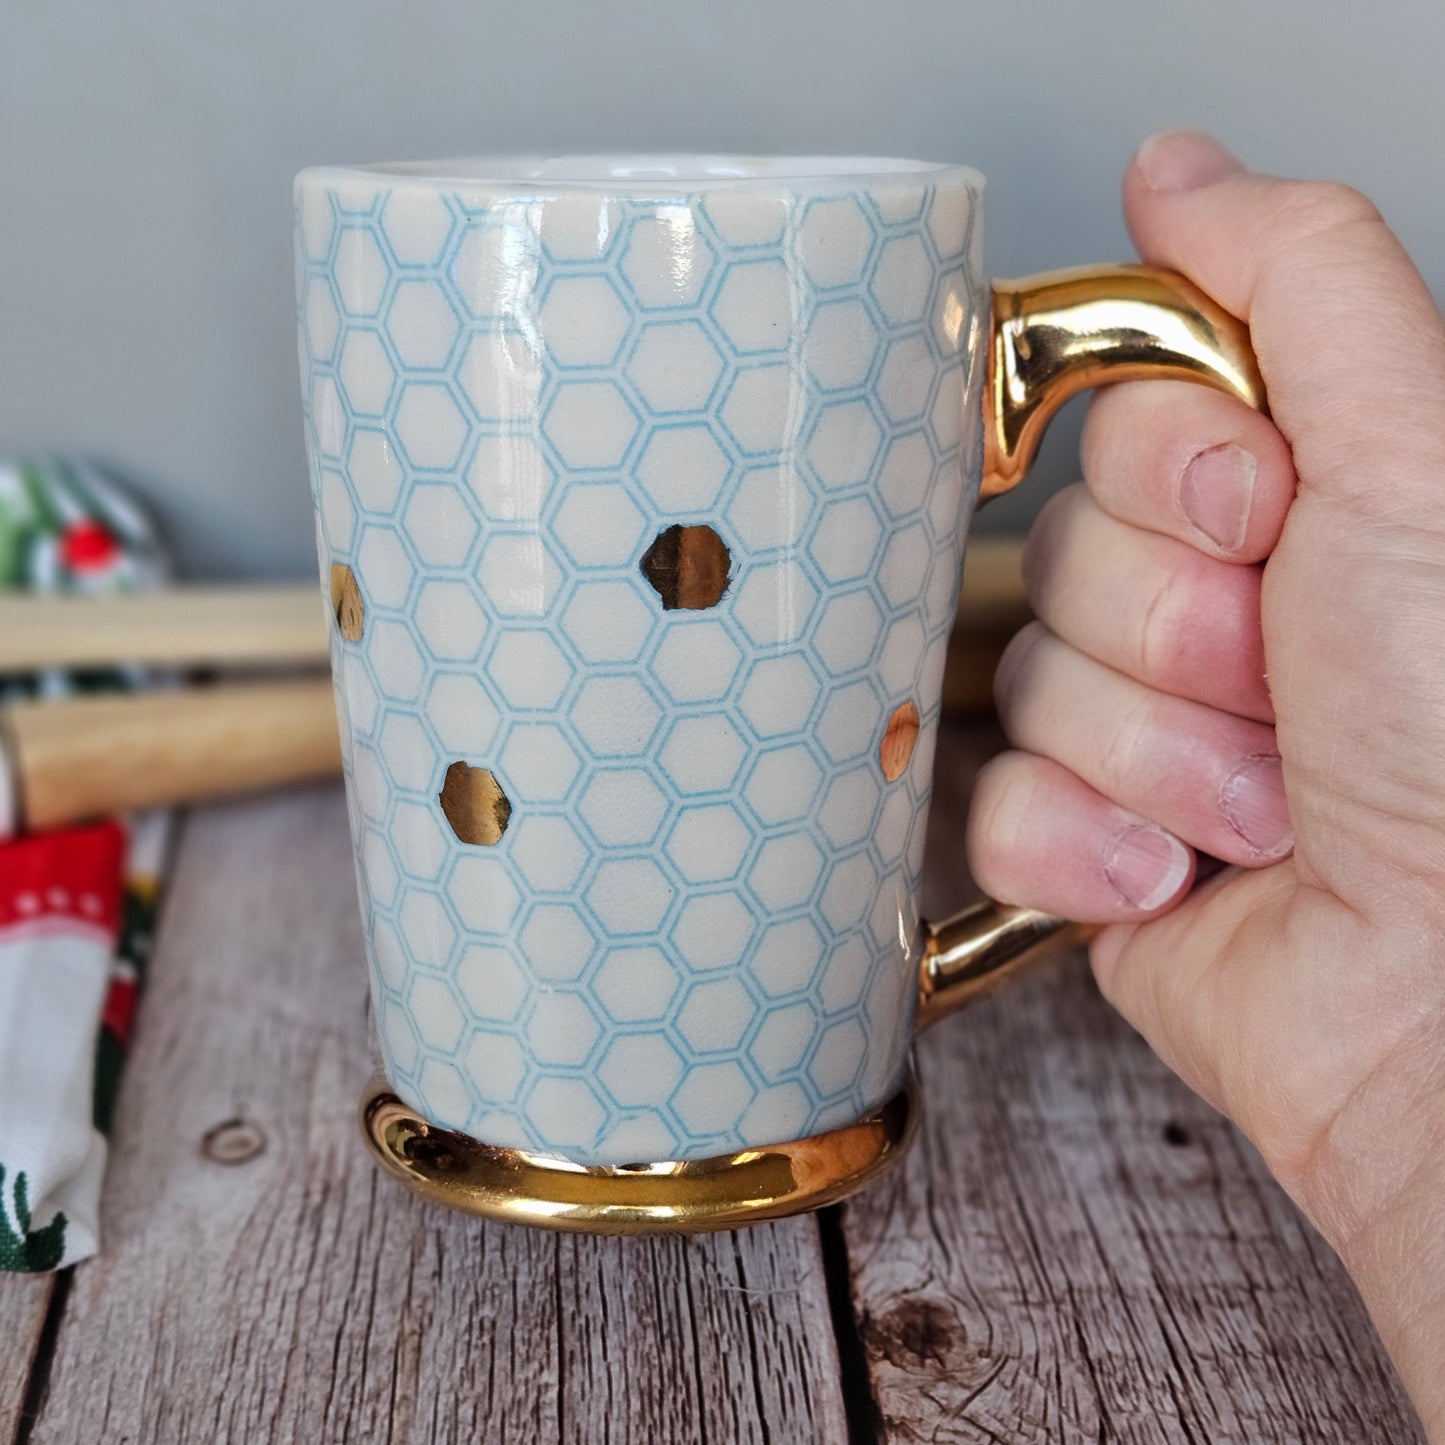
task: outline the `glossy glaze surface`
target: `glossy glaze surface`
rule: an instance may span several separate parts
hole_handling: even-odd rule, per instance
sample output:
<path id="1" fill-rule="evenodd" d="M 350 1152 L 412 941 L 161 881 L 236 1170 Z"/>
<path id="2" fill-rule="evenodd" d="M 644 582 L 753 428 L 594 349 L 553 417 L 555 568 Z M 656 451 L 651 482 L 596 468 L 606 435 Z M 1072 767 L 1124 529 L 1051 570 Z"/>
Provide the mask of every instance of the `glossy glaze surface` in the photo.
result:
<path id="1" fill-rule="evenodd" d="M 388 1079 L 426 1118 L 479 1139 L 595 1163 L 696 1158 L 821 1132 L 857 1118 L 896 1089 L 908 1054 L 916 984 L 917 894 L 942 665 L 979 461 L 977 181 L 970 171 L 689 183 L 493 182 L 327 170 L 300 178 L 297 237 L 301 362 L 323 573 L 349 566 L 365 603 L 362 635 L 332 648 L 376 1014 Z M 668 608 L 640 564 L 661 535 L 676 526 L 712 529 L 727 551 L 727 589 L 714 606 Z M 487 772 L 509 811 L 495 843 L 461 842 L 438 802 L 449 767 Z M 911 700 L 922 718 L 916 748 L 899 778 L 886 778 L 878 754 L 890 715 Z"/>

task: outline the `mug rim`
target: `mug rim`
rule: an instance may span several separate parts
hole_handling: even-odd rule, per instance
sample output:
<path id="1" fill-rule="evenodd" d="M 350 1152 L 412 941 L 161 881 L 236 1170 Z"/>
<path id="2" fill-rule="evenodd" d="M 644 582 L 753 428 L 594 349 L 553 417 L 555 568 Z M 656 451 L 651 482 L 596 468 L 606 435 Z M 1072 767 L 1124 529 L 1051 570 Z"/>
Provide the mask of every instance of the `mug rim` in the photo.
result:
<path id="1" fill-rule="evenodd" d="M 594 193 L 685 196 L 714 190 L 845 194 L 893 184 L 953 184 L 981 189 L 984 177 L 976 170 L 963 164 L 894 157 L 823 154 L 746 154 L 617 151 L 550 155 L 521 153 L 311 166 L 295 176 L 296 189 L 362 184 L 434 190 L 443 189 L 542 197 L 560 194 Z"/>

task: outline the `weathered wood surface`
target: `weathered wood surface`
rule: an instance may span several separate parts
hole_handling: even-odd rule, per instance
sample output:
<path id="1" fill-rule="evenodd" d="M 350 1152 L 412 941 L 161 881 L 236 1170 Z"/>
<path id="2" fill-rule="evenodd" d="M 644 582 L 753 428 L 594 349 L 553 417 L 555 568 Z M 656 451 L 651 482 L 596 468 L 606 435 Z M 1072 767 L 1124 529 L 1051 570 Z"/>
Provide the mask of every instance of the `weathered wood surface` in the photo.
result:
<path id="1" fill-rule="evenodd" d="M 0 1274 L 0 1441 L 12 1441 L 20 1429 L 29 1384 L 40 1357 L 47 1312 L 57 1280 L 50 1276 L 24 1276 Z"/>
<path id="2" fill-rule="evenodd" d="M 45 1331 L 50 1281 L 0 1279 L 0 1442 L 473 1442 L 731 1442 L 989 1441 L 1413 1441 L 1419 1433 L 1348 1280 L 1232 1131 L 1187 1093 L 1099 1000 L 1076 959 L 939 1026 L 921 1049 L 929 1116 L 921 1146 L 897 1179 L 825 1216 L 691 1241 L 572 1239 L 473 1222 L 426 1207 L 375 1174 L 355 1135 L 354 1105 L 370 1069 L 354 894 L 339 793 L 324 789 L 195 813 L 186 826 L 121 1103 L 104 1211 L 105 1255 L 76 1269 Z M 927 903 L 938 914 L 966 899 L 957 827 L 968 784 L 993 735 L 955 730 L 942 747 Z"/>
<path id="3" fill-rule="evenodd" d="M 1240 1135 L 1175 1079 L 1097 994 L 1082 957 L 1068 959 L 938 1026 L 920 1046 L 920 1070 L 929 1111 L 920 1144 L 895 1183 L 843 1206 L 843 1228 L 873 1398 L 863 1406 L 887 1441 L 1009 1441 L 1229 1442 L 1414 1441 L 1422 1437 L 1358 1297 L 1338 1261 L 1287 1200 Z M 969 898 L 958 826 L 977 765 L 996 744 L 984 728 L 953 736 L 948 768 L 940 768 L 924 910 L 941 917 Z"/>
<path id="4" fill-rule="evenodd" d="M 839 1373 L 815 1220 L 800 1219 L 750 1232 L 684 1241 L 569 1239 L 461 1218 L 421 1205 L 376 1173 L 359 1145 L 354 1110 L 370 1070 L 354 888 L 339 792 L 330 789 L 198 813 L 187 824 L 120 1108 L 103 1218 L 105 1257 L 77 1269 L 32 1441 L 68 1445 L 78 1442 L 449 1442 L 842 1440 L 845 1436 Z"/>

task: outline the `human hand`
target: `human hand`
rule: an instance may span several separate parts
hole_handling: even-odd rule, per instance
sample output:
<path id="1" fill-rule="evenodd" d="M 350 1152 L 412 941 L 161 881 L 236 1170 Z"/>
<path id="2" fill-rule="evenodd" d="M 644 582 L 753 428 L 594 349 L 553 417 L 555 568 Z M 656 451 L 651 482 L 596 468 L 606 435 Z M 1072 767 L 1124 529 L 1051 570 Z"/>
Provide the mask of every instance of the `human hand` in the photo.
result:
<path id="1" fill-rule="evenodd" d="M 1180 271 L 1250 325 L 1273 419 L 1224 396 L 1180 383 L 1135 383 L 1104 390 L 1092 406 L 1083 444 L 1085 482 L 1051 501 L 1030 536 L 1024 571 L 1037 619 L 1006 652 L 995 688 L 1012 746 L 978 780 L 968 840 L 975 879 L 996 898 L 1107 926 L 1092 944 L 1100 988 L 1187 1082 L 1240 1125 L 1351 1270 L 1433 1438 L 1445 1439 L 1445 789 L 1445 328 L 1425 284 L 1368 200 L 1345 188 L 1252 176 L 1208 138 L 1180 133 L 1147 141 L 1125 176 L 1125 214 L 1144 260 Z M 1195 888 L 1195 848 L 1235 866 Z"/>

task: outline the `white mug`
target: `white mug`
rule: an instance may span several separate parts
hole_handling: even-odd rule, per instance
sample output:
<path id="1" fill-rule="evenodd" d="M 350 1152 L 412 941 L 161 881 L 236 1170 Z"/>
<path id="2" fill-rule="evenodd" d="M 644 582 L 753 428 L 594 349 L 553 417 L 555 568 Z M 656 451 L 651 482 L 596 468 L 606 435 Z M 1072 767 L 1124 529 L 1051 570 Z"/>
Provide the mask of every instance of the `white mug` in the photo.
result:
<path id="1" fill-rule="evenodd" d="M 588 1229 L 714 1228 L 813 1206 L 848 1192 L 901 1155 L 917 1117 L 908 1063 L 914 1031 L 1055 926 L 1037 915 L 994 907 L 934 930 L 919 919 L 918 894 L 944 659 L 974 502 L 1020 478 L 1048 415 L 1079 387 L 1128 375 L 1189 375 L 1258 402 L 1259 384 L 1241 328 L 1177 278 L 1117 266 L 990 287 L 981 272 L 981 176 L 960 166 L 877 159 L 606 156 L 316 168 L 296 182 L 300 359 L 322 572 L 336 618 L 333 663 L 374 1008 L 386 1077 L 365 1105 L 367 1134 L 384 1164 L 433 1197 L 486 1214 Z"/>

